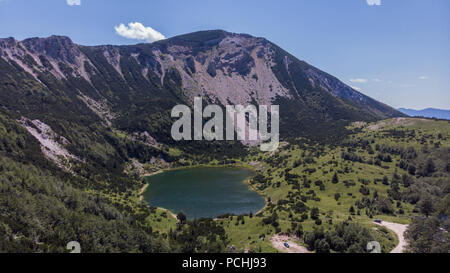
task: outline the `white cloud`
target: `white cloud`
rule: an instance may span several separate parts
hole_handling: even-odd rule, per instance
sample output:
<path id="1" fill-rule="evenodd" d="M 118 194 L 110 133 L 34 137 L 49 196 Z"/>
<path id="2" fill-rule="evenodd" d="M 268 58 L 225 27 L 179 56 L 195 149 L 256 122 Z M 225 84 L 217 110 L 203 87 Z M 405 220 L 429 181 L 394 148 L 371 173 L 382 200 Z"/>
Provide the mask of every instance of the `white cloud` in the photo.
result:
<path id="1" fill-rule="evenodd" d="M 368 81 L 367 79 L 361 78 L 357 78 L 353 79 L 348 80 L 353 83 L 367 83 Z"/>
<path id="2" fill-rule="evenodd" d="M 73 5 L 80 6 L 81 4 L 81 0 L 66 0 L 67 4 L 71 6 L 75 6 Z"/>
<path id="3" fill-rule="evenodd" d="M 351 88 L 357 91 L 361 91 L 362 89 L 358 87 L 354 86 L 351 86 Z"/>
<path id="4" fill-rule="evenodd" d="M 367 4 L 370 6 L 380 6 L 381 4 L 381 0 L 366 0 Z"/>
<path id="5" fill-rule="evenodd" d="M 377 78 L 372 79 L 373 82 L 381 82 L 384 80 Z"/>
<path id="6" fill-rule="evenodd" d="M 427 80 L 430 78 L 427 76 L 421 76 L 417 79 L 422 80 Z"/>
<path id="7" fill-rule="evenodd" d="M 130 22 L 127 27 L 123 24 L 119 24 L 121 25 L 115 27 L 115 30 L 117 34 L 126 38 L 130 39 L 145 40 L 149 42 L 152 42 L 165 39 L 167 38 L 164 35 L 150 27 L 146 27 L 142 24 L 138 22 Z"/>

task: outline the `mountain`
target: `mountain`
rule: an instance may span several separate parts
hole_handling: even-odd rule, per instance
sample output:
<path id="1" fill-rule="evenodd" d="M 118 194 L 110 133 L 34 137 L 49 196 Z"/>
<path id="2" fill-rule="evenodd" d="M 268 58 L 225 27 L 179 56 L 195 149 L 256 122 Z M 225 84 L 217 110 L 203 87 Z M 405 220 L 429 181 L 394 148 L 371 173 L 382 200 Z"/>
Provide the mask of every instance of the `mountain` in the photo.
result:
<path id="1" fill-rule="evenodd" d="M 85 46 L 75 44 L 67 37 L 32 38 L 19 41 L 13 38 L 0 39 L 0 193 L 0 237 L 0 251 L 65 251 L 64 244 L 76 238 L 83 246 L 85 251 L 115 252 L 119 251 L 140 252 L 169 251 L 168 240 L 158 229 L 172 223 L 165 213 L 139 202 L 135 197 L 144 184 L 140 175 L 171 166 L 207 163 L 213 161 L 225 164 L 245 157 L 248 151 L 240 142 L 174 142 L 169 134 L 173 121 L 169 111 L 177 104 L 192 104 L 194 96 L 201 96 L 205 102 L 220 104 L 280 104 L 280 135 L 283 140 L 296 140 L 300 137 L 336 144 L 338 138 L 347 133 L 346 126 L 355 121 L 373 121 L 405 115 L 396 110 L 359 93 L 332 76 L 294 57 L 266 39 L 217 30 L 192 33 L 149 44 L 118 46 L 113 45 Z M 223 238 L 223 230 L 212 221 L 205 224 L 212 238 Z"/>
<path id="2" fill-rule="evenodd" d="M 398 110 L 403 113 L 409 116 L 416 117 L 425 117 L 432 118 L 445 119 L 450 120 L 450 110 L 446 110 L 433 108 L 428 108 L 421 110 L 408 109 L 404 108 L 399 108 Z"/>
<path id="3" fill-rule="evenodd" d="M 310 136 L 329 136 L 331 128 L 341 128 L 350 121 L 371 121 L 404 115 L 399 112 L 354 90 L 334 77 L 294 57 L 266 39 L 217 30 L 192 33 L 149 44 L 142 44 L 127 46 L 83 46 L 75 44 L 67 37 L 32 38 L 21 41 L 10 38 L 0 40 L 2 81 L 0 103 L 13 112 L 20 113 L 27 118 L 38 119 L 46 123 L 50 122 L 50 117 L 55 120 L 65 116 L 89 119 L 90 122 L 109 124 L 122 130 L 132 133 L 148 132 L 157 142 L 172 143 L 167 133 L 171 122 L 168 112 L 176 103 L 191 103 L 194 96 L 202 96 L 205 101 L 221 104 L 281 104 L 281 137 Z"/>

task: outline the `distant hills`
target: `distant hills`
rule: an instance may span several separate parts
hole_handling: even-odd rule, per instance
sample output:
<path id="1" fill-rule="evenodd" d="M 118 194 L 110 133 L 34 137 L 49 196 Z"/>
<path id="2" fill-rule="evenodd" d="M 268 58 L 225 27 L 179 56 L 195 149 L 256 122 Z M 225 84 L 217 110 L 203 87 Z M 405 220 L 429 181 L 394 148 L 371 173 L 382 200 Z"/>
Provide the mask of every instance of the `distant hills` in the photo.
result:
<path id="1" fill-rule="evenodd" d="M 399 108 L 398 110 L 403 113 L 410 116 L 415 117 L 423 117 L 434 118 L 445 119 L 450 120 L 450 110 L 446 110 L 433 108 L 427 108 L 422 110 L 418 110 L 403 108 Z"/>

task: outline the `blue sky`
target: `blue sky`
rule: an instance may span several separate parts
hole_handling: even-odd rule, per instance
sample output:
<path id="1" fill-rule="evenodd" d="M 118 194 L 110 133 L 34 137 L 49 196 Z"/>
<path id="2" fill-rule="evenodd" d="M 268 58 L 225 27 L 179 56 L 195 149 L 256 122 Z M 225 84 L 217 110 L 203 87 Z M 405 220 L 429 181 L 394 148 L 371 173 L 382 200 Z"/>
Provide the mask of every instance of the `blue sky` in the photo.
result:
<path id="1" fill-rule="evenodd" d="M 450 109 L 450 0 L 271 0 L 230 0 L 226 1 L 202 0 L 154 0 L 150 1 L 138 0 L 121 1 L 117 0 L 0 0 L 0 37 L 14 37 L 18 39 L 38 36 L 43 37 L 55 34 L 70 36 L 74 42 L 86 45 L 109 44 L 130 44 L 207 29 L 222 29 L 233 32 L 246 33 L 267 38 L 301 59 L 337 77 L 351 86 L 372 97 L 395 107 L 406 107 L 419 109 L 430 107 Z M 132 22 L 142 23 L 141 32 L 134 32 L 127 25 Z M 127 38 L 119 35 L 115 28 L 124 24 L 119 31 L 123 36 L 143 38 L 140 40 Z"/>

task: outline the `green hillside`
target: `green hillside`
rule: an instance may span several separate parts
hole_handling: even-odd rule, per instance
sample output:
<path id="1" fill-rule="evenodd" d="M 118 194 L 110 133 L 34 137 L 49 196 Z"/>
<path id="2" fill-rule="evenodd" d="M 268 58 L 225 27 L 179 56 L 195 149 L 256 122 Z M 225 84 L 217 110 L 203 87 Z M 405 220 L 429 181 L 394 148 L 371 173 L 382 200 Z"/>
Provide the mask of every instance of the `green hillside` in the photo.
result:
<path id="1" fill-rule="evenodd" d="M 347 138 L 337 145 L 326 145 L 301 139 L 291 143 L 287 143 L 274 154 L 264 154 L 254 151 L 244 161 L 260 169 L 259 174 L 250 181 L 250 185 L 269 199 L 268 205 L 260 215 L 261 221 L 246 217 L 240 221 L 230 220 L 225 221 L 231 236 L 237 238 L 233 242 L 242 241 L 251 249 L 258 250 L 271 245 L 268 240 L 258 240 L 261 236 L 267 238 L 276 233 L 297 234 L 301 240 L 311 238 L 311 234 L 319 234 L 333 231 L 339 223 L 358 223 L 370 229 L 373 237 L 383 241 L 383 250 L 387 251 L 395 246 L 395 236 L 386 230 L 380 234 L 372 230 L 374 218 L 388 221 L 409 224 L 413 227 L 408 233 L 407 237 L 410 241 L 410 252 L 449 252 L 448 235 L 445 231 L 448 227 L 448 213 L 450 170 L 450 123 L 446 121 L 404 118 L 400 118 L 366 124 L 358 123 L 349 128 L 352 132 Z M 306 245 L 314 250 L 314 241 Z M 329 245 L 333 246 L 333 239 L 327 238 Z M 365 244 L 361 245 L 357 252 L 363 251 Z M 365 238 L 366 243 L 371 239 Z M 357 249 L 346 250 L 353 252 Z"/>

